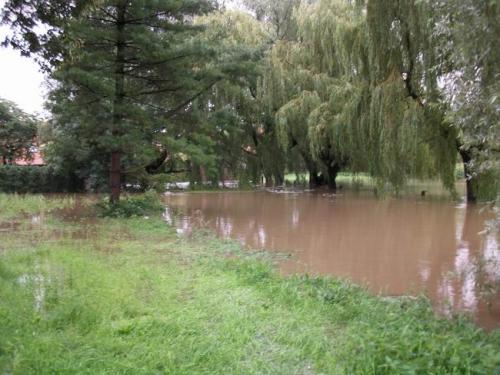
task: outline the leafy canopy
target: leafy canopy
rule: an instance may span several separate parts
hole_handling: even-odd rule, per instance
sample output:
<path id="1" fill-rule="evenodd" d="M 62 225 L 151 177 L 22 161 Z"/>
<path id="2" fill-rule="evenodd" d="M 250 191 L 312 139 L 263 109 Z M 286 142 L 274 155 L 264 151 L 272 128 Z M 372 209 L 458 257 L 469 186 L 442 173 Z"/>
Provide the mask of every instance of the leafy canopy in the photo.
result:
<path id="1" fill-rule="evenodd" d="M 16 158 L 31 158 L 33 147 L 35 146 L 37 131 L 37 122 L 34 117 L 24 112 L 13 103 L 9 101 L 0 98 L 0 158 L 4 164 L 12 164 Z"/>

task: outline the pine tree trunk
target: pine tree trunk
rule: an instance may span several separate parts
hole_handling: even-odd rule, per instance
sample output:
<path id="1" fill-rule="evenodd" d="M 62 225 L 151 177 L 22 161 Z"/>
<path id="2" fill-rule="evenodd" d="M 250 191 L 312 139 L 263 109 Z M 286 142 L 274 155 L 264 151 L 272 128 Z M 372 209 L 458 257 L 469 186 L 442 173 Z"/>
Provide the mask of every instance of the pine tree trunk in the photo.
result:
<path id="1" fill-rule="evenodd" d="M 200 182 L 201 180 L 202 185 L 207 185 L 205 184 L 209 181 L 208 180 L 205 167 L 202 165 L 200 165 L 199 168 Z"/>
<path id="2" fill-rule="evenodd" d="M 121 154 L 118 152 L 113 152 L 111 155 L 110 179 L 110 188 L 111 192 L 110 197 L 110 202 L 114 203 L 118 202 L 120 198 L 121 188 Z"/>
<path id="3" fill-rule="evenodd" d="M 123 132 L 121 128 L 123 117 L 123 109 L 125 94 L 124 85 L 125 63 L 125 37 L 124 33 L 126 12 L 127 2 L 121 1 L 117 7 L 116 32 L 117 30 L 116 39 L 115 80 L 115 89 L 113 107 L 113 124 L 112 133 L 115 138 L 119 138 Z M 114 144 L 114 149 L 111 154 L 110 173 L 110 201 L 113 203 L 119 202 L 121 191 L 121 146 Z M 121 140 L 116 139 L 117 143 Z"/>

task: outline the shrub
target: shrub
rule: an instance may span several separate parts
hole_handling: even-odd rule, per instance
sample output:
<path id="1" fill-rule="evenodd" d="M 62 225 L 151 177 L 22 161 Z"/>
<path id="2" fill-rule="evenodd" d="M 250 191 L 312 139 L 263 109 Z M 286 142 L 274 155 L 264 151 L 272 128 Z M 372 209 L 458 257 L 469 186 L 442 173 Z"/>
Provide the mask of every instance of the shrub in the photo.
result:
<path id="1" fill-rule="evenodd" d="M 164 206 L 157 193 L 153 190 L 150 190 L 143 194 L 126 196 L 116 203 L 112 203 L 107 199 L 102 201 L 97 204 L 97 209 L 99 217 L 124 217 L 143 216 L 158 213 L 164 210 Z"/>
<path id="2" fill-rule="evenodd" d="M 75 192 L 83 190 L 83 181 L 74 174 L 61 173 L 48 166 L 29 166 L 7 165 L 0 165 L 0 192 L 11 193 L 40 193 L 63 192 Z"/>

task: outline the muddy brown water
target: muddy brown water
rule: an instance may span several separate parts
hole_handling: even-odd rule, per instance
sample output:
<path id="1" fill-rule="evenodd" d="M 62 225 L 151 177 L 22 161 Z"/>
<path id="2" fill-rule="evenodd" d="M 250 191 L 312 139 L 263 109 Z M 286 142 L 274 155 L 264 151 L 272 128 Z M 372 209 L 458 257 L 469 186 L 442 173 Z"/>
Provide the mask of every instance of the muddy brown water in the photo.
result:
<path id="1" fill-rule="evenodd" d="M 213 229 L 223 238 L 232 238 L 251 248 L 261 248 L 291 253 L 290 259 L 280 264 L 281 271 L 286 274 L 301 272 L 347 278 L 356 283 L 368 286 L 372 291 L 390 296 L 425 293 L 440 313 L 449 315 L 456 311 L 471 313 L 478 324 L 488 329 L 500 327 L 500 294 L 490 286 L 500 281 L 500 252 L 498 248 L 499 234 L 486 230 L 486 222 L 494 216 L 488 208 L 462 203 L 416 199 L 392 199 L 378 200 L 369 196 L 349 194 L 337 195 L 310 193 L 226 192 L 220 193 L 171 194 L 166 196 L 168 218 L 170 209 L 182 213 L 176 224 L 180 232 L 191 230 L 193 226 L 203 225 Z"/>

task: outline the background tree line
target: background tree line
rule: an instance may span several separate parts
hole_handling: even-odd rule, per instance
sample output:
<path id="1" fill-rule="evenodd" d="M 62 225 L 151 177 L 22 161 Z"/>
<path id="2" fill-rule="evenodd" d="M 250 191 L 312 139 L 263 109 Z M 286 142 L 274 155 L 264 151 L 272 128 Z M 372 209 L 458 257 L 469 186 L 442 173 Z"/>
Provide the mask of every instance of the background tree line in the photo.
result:
<path id="1" fill-rule="evenodd" d="M 388 185 L 398 190 L 411 178 L 440 178 L 447 189 L 454 192 L 456 158 L 461 158 L 467 179 L 468 200 L 495 198 L 499 190 L 499 50 L 499 4 L 489 1 L 460 1 L 324 0 L 296 1 L 244 0 L 241 5 L 248 11 L 229 11 L 215 1 L 161 0 L 89 0 L 75 1 L 45 0 L 9 0 L 3 9 L 2 20 L 13 30 L 4 43 L 19 49 L 24 55 L 34 55 L 51 77 L 52 87 L 48 105 L 53 117 L 44 133 L 47 160 L 55 169 L 74 173 L 87 181 L 88 188 L 110 190 L 112 202 L 118 200 L 122 186 L 128 183 L 145 187 L 168 181 L 172 174 L 195 181 L 215 181 L 228 176 L 257 184 L 263 175 L 268 183 L 283 184 L 285 172 L 309 172 L 309 186 L 327 185 L 335 189 L 338 172 L 369 173 L 382 191 Z"/>

